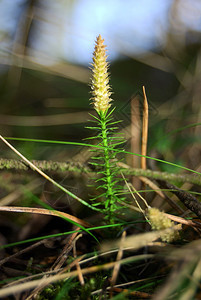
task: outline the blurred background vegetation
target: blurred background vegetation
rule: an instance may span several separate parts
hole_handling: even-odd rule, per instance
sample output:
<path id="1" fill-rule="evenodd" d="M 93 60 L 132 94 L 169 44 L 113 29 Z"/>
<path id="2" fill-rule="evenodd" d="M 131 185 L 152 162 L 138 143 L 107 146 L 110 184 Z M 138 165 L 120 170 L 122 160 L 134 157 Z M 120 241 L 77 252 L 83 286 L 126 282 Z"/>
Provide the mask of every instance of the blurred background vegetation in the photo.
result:
<path id="1" fill-rule="evenodd" d="M 200 122 L 201 113 L 200 98 L 201 87 L 200 83 L 201 61 L 200 43 L 201 33 L 201 2 L 197 0 L 146 0 L 138 1 L 104 0 L 100 1 L 46 0 L 0 0 L 0 129 L 3 136 L 71 141 L 79 141 L 92 134 L 85 127 L 89 118 L 88 112 L 92 110 L 89 101 L 90 64 L 96 36 L 101 33 L 107 45 L 109 60 L 114 103 L 116 107 L 115 117 L 124 121 L 121 126 L 128 140 L 127 147 L 130 148 L 131 99 L 139 99 L 138 107 L 134 108 L 134 114 L 140 114 L 142 103 L 142 86 L 145 86 L 149 104 L 149 143 L 148 154 L 194 168 L 198 167 L 200 155 L 200 129 L 199 125 L 177 132 L 171 133 L 179 128 Z M 63 160 L 74 159 L 74 155 L 79 152 L 78 148 L 15 141 L 12 143 L 30 159 L 48 159 Z M 14 157 L 1 143 L 1 157 Z M 134 152 L 138 152 L 137 146 Z"/>

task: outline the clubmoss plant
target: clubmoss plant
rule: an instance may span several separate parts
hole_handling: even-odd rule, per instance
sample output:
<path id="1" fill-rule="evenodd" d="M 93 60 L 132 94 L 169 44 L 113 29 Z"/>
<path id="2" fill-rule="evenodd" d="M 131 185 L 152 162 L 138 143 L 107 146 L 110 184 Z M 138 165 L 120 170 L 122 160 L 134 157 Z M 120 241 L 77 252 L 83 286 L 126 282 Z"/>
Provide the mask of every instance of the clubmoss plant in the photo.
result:
<path id="1" fill-rule="evenodd" d="M 93 200 L 92 205 L 104 207 L 105 214 L 111 223 L 115 212 L 120 209 L 119 203 L 121 199 L 118 194 L 121 187 L 119 183 L 120 179 L 116 175 L 118 172 L 116 152 L 115 153 L 114 148 L 120 145 L 124 142 L 121 137 L 113 134 L 117 128 L 116 125 L 120 121 L 114 121 L 112 115 L 115 108 L 110 109 L 112 100 L 111 97 L 111 89 L 109 85 L 108 62 L 107 64 L 106 47 L 103 40 L 100 34 L 97 38 L 93 55 L 91 86 L 92 97 L 91 101 L 96 112 L 97 112 L 97 116 L 91 115 L 95 119 L 91 120 L 96 123 L 96 126 L 87 128 L 96 130 L 97 134 L 94 138 L 98 138 L 101 149 L 98 156 L 94 156 L 91 164 L 95 166 L 97 173 L 100 178 L 96 179 L 98 186 L 102 191 L 98 196 L 92 199 Z"/>

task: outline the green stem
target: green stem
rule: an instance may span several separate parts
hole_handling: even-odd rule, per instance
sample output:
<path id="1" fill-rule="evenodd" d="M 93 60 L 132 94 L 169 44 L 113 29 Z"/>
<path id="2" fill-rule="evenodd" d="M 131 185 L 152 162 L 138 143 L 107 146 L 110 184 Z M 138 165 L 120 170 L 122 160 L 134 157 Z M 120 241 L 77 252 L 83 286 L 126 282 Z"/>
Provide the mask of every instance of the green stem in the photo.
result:
<path id="1" fill-rule="evenodd" d="M 110 150 L 109 149 L 108 138 L 107 129 L 106 118 L 106 114 L 104 113 L 105 114 L 100 114 L 101 123 L 102 133 L 102 141 L 104 149 L 104 166 L 106 178 L 106 184 L 107 188 L 106 195 L 107 198 L 105 203 L 105 207 L 110 213 L 113 211 L 114 199 L 114 194 L 112 184 L 112 179 L 111 168 L 109 151 L 112 151 Z"/>

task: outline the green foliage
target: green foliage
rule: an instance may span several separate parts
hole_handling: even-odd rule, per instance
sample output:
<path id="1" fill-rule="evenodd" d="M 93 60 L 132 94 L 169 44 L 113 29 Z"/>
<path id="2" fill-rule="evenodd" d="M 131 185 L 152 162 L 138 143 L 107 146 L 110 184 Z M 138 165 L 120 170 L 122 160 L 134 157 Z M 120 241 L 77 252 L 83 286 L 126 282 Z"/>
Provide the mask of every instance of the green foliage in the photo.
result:
<path id="1" fill-rule="evenodd" d="M 60 281 L 56 283 L 52 284 L 51 284 L 46 288 L 43 291 L 37 298 L 37 300 L 44 300 L 48 299 L 53 300 L 68 300 L 72 299 L 70 295 L 69 296 L 69 292 L 71 289 L 75 289 L 78 285 L 78 283 L 76 282 L 72 282 L 72 279 L 68 279 L 67 281 Z"/>
<path id="2" fill-rule="evenodd" d="M 99 141 L 98 145 L 102 147 L 99 151 L 98 156 L 93 155 L 91 164 L 94 165 L 97 172 L 97 177 L 96 182 L 98 185 L 97 189 L 101 190 L 100 194 L 92 199 L 92 205 L 100 207 L 104 205 L 104 209 L 107 214 L 106 217 L 108 219 L 112 222 L 112 218 L 114 217 L 114 213 L 119 209 L 118 203 L 124 198 L 119 196 L 119 194 L 122 188 L 121 183 L 120 185 L 121 178 L 116 175 L 120 174 L 120 170 L 116 163 L 118 161 L 116 153 L 114 150 L 118 145 L 118 147 L 124 142 L 120 136 L 115 136 L 114 133 L 117 127 L 114 126 L 119 122 L 117 121 L 113 121 L 112 114 L 114 109 L 107 113 L 100 113 L 98 118 L 94 116 L 96 122 L 96 126 L 89 128 L 98 131 L 96 137 Z M 93 148 L 91 151 L 96 152 Z M 102 198 L 105 201 L 101 201 Z"/>
<path id="3" fill-rule="evenodd" d="M 37 298 L 37 300 L 44 300 L 48 299 L 53 300 L 65 300 L 78 299 L 82 300 L 89 299 L 97 300 L 99 299 L 99 295 L 97 295 L 91 296 L 92 291 L 100 289 L 102 289 L 103 286 L 107 277 L 103 274 L 100 272 L 99 274 L 95 274 L 95 276 L 90 278 L 85 278 L 85 282 L 84 286 L 81 286 L 78 281 L 72 278 L 52 284 L 51 284 L 46 288 L 43 291 Z"/>

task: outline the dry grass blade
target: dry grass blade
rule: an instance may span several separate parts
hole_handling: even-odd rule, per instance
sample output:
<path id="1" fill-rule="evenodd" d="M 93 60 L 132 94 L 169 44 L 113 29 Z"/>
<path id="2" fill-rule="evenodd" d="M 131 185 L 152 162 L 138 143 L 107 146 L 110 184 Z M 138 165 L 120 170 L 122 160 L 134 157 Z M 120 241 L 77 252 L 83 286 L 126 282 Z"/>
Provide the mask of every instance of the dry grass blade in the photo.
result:
<path id="1" fill-rule="evenodd" d="M 178 261 L 174 267 L 167 281 L 164 286 L 158 289 L 153 298 L 154 300 L 175 299 L 180 299 L 185 300 L 198 299 L 200 298 L 194 298 L 196 291 L 200 284 L 201 274 L 200 270 L 201 264 L 201 255 L 200 257 L 201 249 L 201 239 L 194 241 L 183 247 L 179 249 L 174 250 L 168 253 L 168 259 L 176 260 Z M 171 297 L 174 295 L 174 298 Z"/>
<path id="2" fill-rule="evenodd" d="M 121 245 L 122 245 L 126 235 L 126 231 L 124 231 L 121 238 L 121 244 L 118 252 L 117 255 L 116 263 L 114 267 L 111 279 L 111 284 L 110 297 L 112 297 L 113 293 L 113 288 L 116 282 L 120 268 L 120 264 L 119 262 L 122 258 L 123 254 L 123 250 Z"/>
<path id="3" fill-rule="evenodd" d="M 40 286 L 39 284 L 30 294 L 26 299 L 27 300 L 35 299 L 39 294 L 46 286 L 46 281 L 47 275 L 44 275 L 42 279 L 41 280 Z"/>
<path id="4" fill-rule="evenodd" d="M 160 230 L 146 233 L 135 235 L 130 236 L 125 238 L 125 239 L 121 245 L 121 239 L 114 241 L 104 243 L 101 247 L 101 251 L 104 252 L 109 251 L 113 249 L 117 249 L 121 246 L 120 245 L 122 246 L 123 249 L 138 249 L 147 246 L 147 244 L 148 244 L 160 238 L 161 235 L 168 233 L 172 230 L 179 230 L 181 229 L 180 226 L 176 225 L 171 228 L 166 229 L 164 230 Z"/>
<path id="5" fill-rule="evenodd" d="M 5 211 L 23 213 L 33 213 L 37 214 L 48 215 L 65 218 L 71 220 L 71 221 L 79 224 L 85 227 L 90 227 L 92 226 L 88 223 L 76 217 L 66 213 L 60 211 L 44 209 L 40 208 L 19 207 L 11 206 L 2 206 L 1 208 L 0 206 L 0 211 Z"/>
<path id="6" fill-rule="evenodd" d="M 78 276 L 78 271 L 76 270 L 68 273 L 51 276 L 45 279 L 45 281 L 42 277 L 42 279 L 34 280 L 30 282 L 23 283 L 19 285 L 13 285 L 10 287 L 2 288 L 0 291 L 0 297 L 4 297 L 9 295 L 13 295 L 14 290 L 16 295 L 17 294 L 24 291 L 32 289 L 42 284 L 48 285 L 48 284 L 61 280 Z M 93 266 L 88 268 L 82 269 L 82 273 L 83 275 L 92 273 L 97 272 L 103 270 L 107 270 L 113 268 L 116 263 L 117 262 L 111 262 L 101 265 Z M 148 258 L 152 258 L 153 256 L 152 254 L 148 254 L 144 255 L 140 255 L 123 259 L 118 263 L 124 264 L 122 263 L 128 263 L 134 260 L 143 260 Z"/>
<path id="7" fill-rule="evenodd" d="M 85 284 L 81 269 L 79 262 L 78 260 L 76 263 L 76 268 L 78 272 L 78 277 L 81 285 L 83 286 Z M 73 255 L 75 259 L 77 258 L 76 243 L 77 240 L 82 237 L 82 234 L 80 234 L 74 239 L 73 244 Z"/>
<path id="8" fill-rule="evenodd" d="M 114 291 L 118 292 L 122 292 L 129 293 L 131 295 L 135 295 L 139 298 L 142 299 L 150 298 L 151 296 L 150 294 L 142 292 L 132 291 L 130 291 L 124 287 L 129 286 L 133 286 L 131 285 L 140 283 L 142 284 L 147 282 L 145 281 L 149 281 L 149 278 L 144 278 L 142 279 L 136 280 L 119 284 L 118 284 L 114 286 Z M 94 291 L 90 294 L 93 295 L 100 294 L 102 290 L 100 289 L 95 291 Z M 159 278 L 161 278 L 161 276 L 155 276 L 157 277 L 152 277 L 153 281 L 154 279 L 157 280 Z M 107 287 L 106 290 L 109 290 L 110 288 L 111 287 Z M 144 298 L 143 297 L 144 295 Z"/>
<path id="9" fill-rule="evenodd" d="M 59 256 L 57 258 L 53 265 L 52 264 L 51 270 L 59 270 L 65 262 L 69 253 L 73 247 L 73 242 L 78 234 L 80 233 L 78 232 L 80 228 L 78 227 L 76 227 L 75 230 L 77 232 L 75 232 L 69 236 L 68 236 L 63 249 Z"/>
<path id="10" fill-rule="evenodd" d="M 41 283 L 38 287 L 35 288 L 27 298 L 27 300 L 35 299 L 42 291 L 46 286 L 46 279 L 48 275 L 44 274 L 46 275 L 43 276 L 44 284 Z M 74 255 L 75 259 L 73 263 L 75 264 L 78 272 L 78 278 L 80 279 L 81 268 L 80 268 L 79 264 L 79 260 L 76 255 Z M 76 237 L 75 238 L 73 242 L 73 249 L 75 249 L 75 244 L 77 239 L 78 239 L 83 235 L 81 234 L 80 234 Z M 59 271 L 58 274 L 60 273 Z M 68 267 L 69 269 L 69 266 Z"/>
<path id="11" fill-rule="evenodd" d="M 10 260 L 11 260 L 21 255 L 30 251 L 31 250 L 32 250 L 37 247 L 45 243 L 46 241 L 46 239 L 42 239 L 44 240 L 41 240 L 35 243 L 30 246 L 29 246 L 24 249 L 20 250 L 14 254 L 8 256 L 1 260 L 0 261 L 0 266 L 2 266 L 2 265 Z"/>
<path id="12" fill-rule="evenodd" d="M 164 213 L 167 217 L 175 222 L 183 224 L 189 226 L 194 227 L 201 228 L 201 223 L 200 223 L 196 221 L 191 220 L 187 220 L 181 217 L 165 213 Z"/>
<path id="13" fill-rule="evenodd" d="M 11 149 L 20 157 L 27 163 L 29 167 L 35 171 L 36 171 L 42 176 L 52 183 L 52 184 L 60 189 L 78 201 L 83 204 L 95 210 L 97 210 L 94 208 L 89 204 L 85 201 L 80 198 L 59 184 L 46 174 L 40 169 L 36 166 L 23 155 L 17 150 L 6 140 L 0 135 L 0 139 Z"/>
<path id="14" fill-rule="evenodd" d="M 139 178 L 143 183 L 148 185 L 152 190 L 160 196 L 160 197 L 165 198 L 164 194 L 163 193 L 154 182 L 153 182 L 148 178 L 141 176 L 139 176 Z"/>

